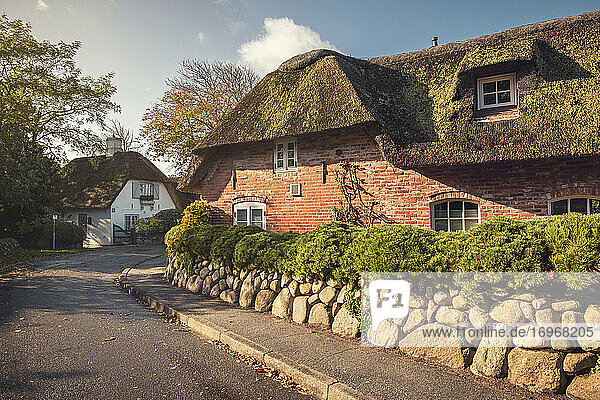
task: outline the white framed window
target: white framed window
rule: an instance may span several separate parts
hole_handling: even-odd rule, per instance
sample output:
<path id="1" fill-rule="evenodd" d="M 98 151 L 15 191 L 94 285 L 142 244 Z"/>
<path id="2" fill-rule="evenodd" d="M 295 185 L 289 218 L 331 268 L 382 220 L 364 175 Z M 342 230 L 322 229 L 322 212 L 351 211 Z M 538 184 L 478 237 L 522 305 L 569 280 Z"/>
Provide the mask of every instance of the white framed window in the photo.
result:
<path id="1" fill-rule="evenodd" d="M 478 109 L 486 109 L 511 105 L 516 105 L 516 76 L 515 72 L 510 74 L 506 74 L 482 78 L 477 79 Z"/>
<path id="2" fill-rule="evenodd" d="M 139 215 L 135 214 L 126 214 L 124 217 L 124 229 L 125 231 L 129 231 L 133 226 L 135 222 L 139 219 Z"/>
<path id="3" fill-rule="evenodd" d="M 568 198 L 557 199 L 549 202 L 549 209 L 548 211 L 549 215 L 562 215 L 571 212 L 575 212 L 585 214 L 600 214 L 600 198 L 588 197 L 570 197 Z"/>
<path id="4" fill-rule="evenodd" d="M 233 210 L 233 217 L 234 215 L 233 224 L 236 225 L 256 225 L 266 230 L 266 206 L 264 203 L 254 202 L 242 202 L 234 205 Z"/>
<path id="5" fill-rule="evenodd" d="M 148 198 L 156 200 L 160 199 L 159 198 L 159 185 L 157 184 L 146 182 L 132 182 L 132 199 L 140 199 L 140 197 L 148 199 Z"/>
<path id="6" fill-rule="evenodd" d="M 276 141 L 274 149 L 274 171 L 282 171 L 293 170 L 297 169 L 297 151 L 296 140 L 285 140 L 281 141 Z"/>
<path id="7" fill-rule="evenodd" d="M 461 200 L 446 200 L 432 204 L 431 208 L 432 214 L 432 228 L 436 231 L 455 231 L 468 230 L 480 222 L 479 204 L 474 202 Z"/>

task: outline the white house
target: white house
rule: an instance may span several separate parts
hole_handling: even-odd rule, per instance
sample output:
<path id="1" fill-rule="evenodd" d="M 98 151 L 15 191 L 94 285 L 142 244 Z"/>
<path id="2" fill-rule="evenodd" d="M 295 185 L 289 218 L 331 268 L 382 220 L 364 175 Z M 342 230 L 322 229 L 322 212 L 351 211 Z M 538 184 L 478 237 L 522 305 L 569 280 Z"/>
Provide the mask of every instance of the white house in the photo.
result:
<path id="1" fill-rule="evenodd" d="M 60 207 L 66 219 L 82 227 L 87 234 L 84 246 L 93 247 L 120 243 L 123 238 L 127 238 L 130 229 L 136 220 L 154 215 L 162 210 L 185 207 L 186 197 L 175 189 L 175 183 L 171 182 L 154 164 L 141 154 L 130 151 L 123 153 L 120 139 L 110 138 L 107 142 L 107 154 L 102 156 L 75 158 L 61 170 Z"/>

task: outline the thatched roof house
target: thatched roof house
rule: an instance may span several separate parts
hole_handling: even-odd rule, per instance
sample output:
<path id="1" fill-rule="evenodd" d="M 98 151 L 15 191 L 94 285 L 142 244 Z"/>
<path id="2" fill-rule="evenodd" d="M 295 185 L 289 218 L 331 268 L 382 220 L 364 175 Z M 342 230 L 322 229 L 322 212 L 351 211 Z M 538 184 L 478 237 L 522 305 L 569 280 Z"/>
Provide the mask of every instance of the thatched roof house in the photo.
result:
<path id="1" fill-rule="evenodd" d="M 180 192 L 176 188 L 176 184 L 157 168 L 154 164 L 141 154 L 133 151 L 122 152 L 118 151 L 99 156 L 76 158 L 62 168 L 55 184 L 59 194 L 57 208 L 61 209 L 68 219 L 86 229 L 88 235 L 85 244 L 90 245 L 115 244 L 116 231 L 128 231 L 137 219 L 151 216 L 164 209 L 183 208 L 190 202 L 192 195 Z"/>
<path id="2" fill-rule="evenodd" d="M 285 138 L 312 135 L 335 135 L 355 129 L 367 132 L 386 161 L 394 167 L 407 170 L 435 166 L 455 166 L 483 163 L 547 159 L 599 155 L 600 148 L 600 11 L 528 25 L 464 41 L 445 44 L 416 52 L 361 60 L 329 50 L 317 50 L 294 57 L 266 76 L 194 149 L 195 158 L 186 176 L 180 183 L 180 188 L 198 192 L 203 180 L 228 149 Z M 492 107 L 482 103 L 486 93 L 479 82 L 487 78 L 507 75 L 502 85 L 510 85 L 510 92 L 490 94 L 504 97 L 505 105 L 496 104 Z"/>

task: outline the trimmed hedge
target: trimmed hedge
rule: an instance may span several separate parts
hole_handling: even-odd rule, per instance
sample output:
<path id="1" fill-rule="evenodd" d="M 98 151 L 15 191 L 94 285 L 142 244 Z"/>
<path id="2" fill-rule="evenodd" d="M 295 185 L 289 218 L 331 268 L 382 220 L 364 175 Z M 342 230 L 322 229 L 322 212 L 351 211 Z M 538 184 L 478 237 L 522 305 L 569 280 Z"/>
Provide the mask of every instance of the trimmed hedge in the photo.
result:
<path id="1" fill-rule="evenodd" d="M 152 240 L 155 238 L 163 237 L 172 227 L 177 225 L 183 214 L 182 210 L 178 209 L 169 209 L 167 210 L 163 210 L 151 217 L 143 218 L 136 221 L 134 225 L 137 238 L 144 240 Z"/>
<path id="2" fill-rule="evenodd" d="M 16 239 L 10 238 L 0 238 L 0 258 L 6 258 L 11 256 L 21 248 L 20 243 Z"/>
<path id="3" fill-rule="evenodd" d="M 51 218 L 41 218 L 30 222 L 17 224 L 18 240 L 24 248 L 48 249 L 52 248 L 52 242 L 53 222 Z M 85 233 L 82 228 L 70 222 L 59 220 L 56 223 L 56 249 L 68 249 L 81 247 L 85 237 Z"/>
<path id="4" fill-rule="evenodd" d="M 310 231 L 300 234 L 268 232 L 254 226 L 221 227 L 204 224 L 192 226 L 176 226 L 167 233 L 165 240 L 169 251 L 189 259 L 209 259 L 243 269 L 257 267 L 311 277 L 334 278 L 343 283 L 356 283 L 360 273 L 365 271 L 396 272 L 489 271 L 494 272 L 517 271 L 529 272 L 550 271 L 598 271 L 600 267 L 600 216 L 569 215 L 535 218 L 524 222 L 504 217 L 489 218 L 468 232 L 439 232 L 402 225 L 386 225 L 364 229 L 337 222 L 325 223 Z"/>

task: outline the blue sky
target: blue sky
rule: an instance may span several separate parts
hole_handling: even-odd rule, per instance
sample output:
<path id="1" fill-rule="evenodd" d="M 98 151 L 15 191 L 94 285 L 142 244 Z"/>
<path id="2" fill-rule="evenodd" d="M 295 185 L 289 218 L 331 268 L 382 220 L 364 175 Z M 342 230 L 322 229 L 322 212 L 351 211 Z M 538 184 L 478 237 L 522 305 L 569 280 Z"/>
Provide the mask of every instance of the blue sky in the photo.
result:
<path id="1" fill-rule="evenodd" d="M 295 53 L 317 47 L 333 47 L 346 54 L 362 58 L 406 52 L 429 47 L 431 36 L 439 36 L 441 43 L 465 39 L 517 26 L 600 9 L 600 1 L 581 0 L 509 1 L 404 1 L 354 1 L 309 0 L 301 1 L 271 0 L 94 0 L 0 0 L 0 9 L 11 18 L 19 18 L 30 22 L 37 38 L 66 42 L 80 40 L 83 44 L 77 59 L 84 73 L 96 76 L 113 71 L 118 92 L 114 100 L 122 106 L 122 113 L 115 117 L 135 131 L 139 130 L 143 113 L 165 90 L 164 80 L 175 74 L 180 60 L 192 58 L 226 60 L 248 64 L 261 74 L 273 69 L 282 61 Z M 168 164 L 160 163 L 161 167 L 168 173 Z"/>

